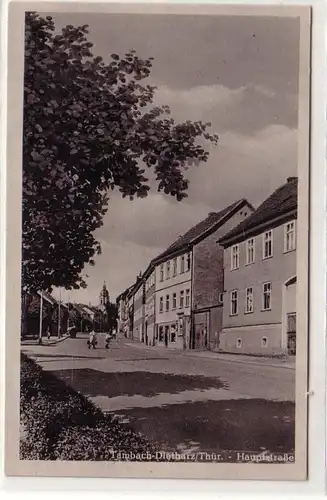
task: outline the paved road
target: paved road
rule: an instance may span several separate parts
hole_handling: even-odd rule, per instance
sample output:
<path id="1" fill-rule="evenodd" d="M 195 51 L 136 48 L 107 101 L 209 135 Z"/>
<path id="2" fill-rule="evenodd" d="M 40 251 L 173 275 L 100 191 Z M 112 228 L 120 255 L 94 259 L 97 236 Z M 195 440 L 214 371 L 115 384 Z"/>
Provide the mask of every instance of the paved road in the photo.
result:
<path id="1" fill-rule="evenodd" d="M 294 432 L 294 411 L 295 371 L 281 366 L 271 366 L 263 362 L 255 364 L 235 362 L 219 358 L 198 356 L 191 353 L 154 348 L 148 348 L 122 340 L 114 340 L 109 350 L 104 349 L 104 339 L 100 336 L 98 350 L 88 350 L 85 337 L 70 339 L 53 346 L 24 346 L 23 351 L 36 358 L 39 364 L 90 398 L 105 411 L 114 413 L 124 420 L 132 421 L 134 426 L 153 440 L 161 441 L 165 448 L 183 451 L 204 450 L 215 451 L 219 449 L 289 451 L 293 448 Z"/>

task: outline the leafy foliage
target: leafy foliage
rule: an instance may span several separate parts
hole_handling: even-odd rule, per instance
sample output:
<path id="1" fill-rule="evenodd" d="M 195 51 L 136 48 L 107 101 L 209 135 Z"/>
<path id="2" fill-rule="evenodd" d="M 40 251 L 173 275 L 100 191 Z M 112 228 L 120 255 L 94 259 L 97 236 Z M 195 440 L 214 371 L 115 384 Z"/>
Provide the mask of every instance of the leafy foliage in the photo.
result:
<path id="1" fill-rule="evenodd" d="M 107 63 L 92 54 L 92 44 L 87 40 L 88 26 L 68 26 L 57 35 L 52 17 L 41 18 L 37 13 L 27 13 L 25 39 L 24 127 L 23 134 L 23 259 L 22 269 L 23 291 L 43 289 L 51 291 L 52 287 L 78 288 L 86 286 L 80 274 L 85 264 L 94 264 L 93 256 L 101 251 L 99 243 L 94 236 L 94 231 L 101 226 L 108 204 L 110 190 L 118 189 L 124 197 L 146 197 L 150 188 L 145 172 L 147 168 L 154 170 L 158 190 L 182 200 L 187 194 L 188 182 L 182 172 L 190 165 L 206 161 L 209 155 L 198 141 L 200 137 L 217 144 L 218 136 L 207 133 L 208 124 L 188 121 L 176 125 L 167 106 L 159 107 L 154 106 L 155 87 L 142 83 L 151 73 L 152 59 L 142 59 L 132 50 L 122 56 L 113 53 Z"/>
<path id="2" fill-rule="evenodd" d="M 105 415 L 81 394 L 76 392 L 51 374 L 43 370 L 32 360 L 22 353 L 21 358 L 21 428 L 20 457 L 24 460 L 106 460 L 114 459 L 118 452 L 132 453 L 144 453 L 149 452 L 152 457 L 155 453 L 156 447 L 148 442 L 143 436 L 136 432 L 129 426 L 121 424 L 110 417 Z"/>

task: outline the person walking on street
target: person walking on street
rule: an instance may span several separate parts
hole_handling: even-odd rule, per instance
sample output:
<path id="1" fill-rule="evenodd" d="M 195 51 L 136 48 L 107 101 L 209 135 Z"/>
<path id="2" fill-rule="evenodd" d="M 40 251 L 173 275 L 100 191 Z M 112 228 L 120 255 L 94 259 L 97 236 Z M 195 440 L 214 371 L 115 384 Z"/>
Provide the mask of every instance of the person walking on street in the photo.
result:
<path id="1" fill-rule="evenodd" d="M 94 350 L 95 349 L 97 344 L 97 338 L 96 333 L 93 328 L 89 333 L 89 339 L 88 344 L 89 350 L 92 346 Z"/>
<path id="2" fill-rule="evenodd" d="M 110 344 L 111 336 L 110 332 L 107 332 L 105 336 L 105 348 L 108 349 Z"/>

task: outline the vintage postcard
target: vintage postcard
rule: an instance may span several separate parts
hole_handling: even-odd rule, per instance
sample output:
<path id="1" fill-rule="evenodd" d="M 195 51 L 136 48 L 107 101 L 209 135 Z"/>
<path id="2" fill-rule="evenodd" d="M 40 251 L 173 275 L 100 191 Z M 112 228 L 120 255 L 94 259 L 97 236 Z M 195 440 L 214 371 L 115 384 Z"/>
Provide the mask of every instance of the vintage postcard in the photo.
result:
<path id="1" fill-rule="evenodd" d="M 309 7 L 212 5 L 56 3 L 28 1 L 9 5 L 7 174 L 8 178 L 7 281 L 7 315 L 6 475 L 47 476 L 306 480 L 307 466 L 307 381 L 309 208 L 310 54 L 311 11 Z"/>

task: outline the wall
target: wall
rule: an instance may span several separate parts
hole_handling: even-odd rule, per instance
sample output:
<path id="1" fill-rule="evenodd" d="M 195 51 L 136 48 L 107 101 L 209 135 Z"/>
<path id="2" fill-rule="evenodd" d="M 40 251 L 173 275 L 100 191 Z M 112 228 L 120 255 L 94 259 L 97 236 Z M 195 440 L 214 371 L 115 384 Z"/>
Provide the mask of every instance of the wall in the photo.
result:
<path id="1" fill-rule="evenodd" d="M 155 271 L 155 286 L 156 292 L 169 287 L 189 281 L 191 278 L 191 269 L 183 273 L 180 273 L 180 259 L 182 255 L 178 256 L 178 260 L 177 275 L 173 277 L 173 259 L 171 258 L 167 259 L 164 263 L 164 268 L 166 273 L 166 265 L 167 261 L 171 261 L 170 272 L 170 277 L 168 280 L 165 273 L 163 282 L 160 279 L 160 264 L 156 266 Z M 192 265 L 192 253 L 191 255 L 191 267 Z M 185 254 L 184 253 L 186 259 L 186 252 Z"/>
<path id="2" fill-rule="evenodd" d="M 210 319 L 208 321 L 209 326 L 207 347 L 213 347 L 217 342 L 217 337 L 221 331 L 223 318 L 223 312 L 222 307 L 216 307 L 220 304 L 219 297 L 224 291 L 224 253 L 223 248 L 216 242 L 229 231 L 249 216 L 252 211 L 251 207 L 245 206 L 237 212 L 212 234 L 195 245 L 193 249 L 193 265 L 192 288 L 192 306 L 195 313 L 204 309 L 210 309 L 215 307 L 215 311 L 209 315 Z M 194 340 L 195 347 L 196 341 Z"/>
<path id="3" fill-rule="evenodd" d="M 141 342 L 143 340 L 144 330 L 144 288 L 142 283 L 137 290 L 134 295 L 133 330 L 133 338 Z"/>
<path id="4" fill-rule="evenodd" d="M 266 325 L 254 325 L 243 327 L 239 327 L 228 329 L 223 329 L 220 338 L 219 349 L 226 352 L 260 355 L 279 355 L 285 352 L 282 345 L 281 338 L 281 323 L 276 324 Z M 265 346 L 261 343 L 263 338 L 267 338 L 267 343 Z M 238 347 L 237 340 L 241 339 L 242 343 L 241 347 Z"/>
<path id="5" fill-rule="evenodd" d="M 144 321 L 144 340 L 147 345 L 155 345 L 155 278 L 156 274 L 154 270 L 149 277 L 146 282 L 145 287 L 145 298 Z"/>
<path id="6" fill-rule="evenodd" d="M 223 330 L 221 338 L 221 347 L 229 350 L 236 349 L 235 343 L 237 338 L 242 338 L 243 345 L 240 351 L 249 352 L 275 352 L 283 350 L 282 329 L 282 305 L 283 289 L 285 281 L 296 274 L 296 251 L 284 253 L 284 224 L 273 228 L 273 257 L 266 259 L 262 258 L 263 241 L 262 234 L 255 236 L 255 260 L 253 264 L 246 265 L 246 246 L 245 241 L 240 243 L 240 262 L 239 269 L 231 270 L 231 248 L 224 250 L 225 286 L 223 316 Z M 264 282 L 271 282 L 271 310 L 263 311 L 263 286 Z M 245 313 L 245 291 L 246 287 L 253 287 L 253 297 L 254 309 L 252 313 Z M 231 290 L 238 290 L 238 315 L 230 316 L 230 294 Z M 262 348 L 261 343 L 262 337 L 268 337 L 268 347 Z M 254 326 L 260 326 L 260 329 L 249 328 Z M 229 334 L 225 338 L 225 333 Z"/>
<path id="7" fill-rule="evenodd" d="M 164 264 L 164 268 L 166 272 L 166 264 L 168 260 L 171 262 L 170 267 L 170 276 L 167 280 L 165 273 L 165 279 L 160 282 L 160 265 L 156 266 L 156 282 L 155 305 L 155 316 L 156 328 L 155 332 L 156 342 L 162 345 L 166 344 L 163 342 L 159 343 L 158 329 L 161 325 L 165 327 L 168 325 L 170 329 L 172 325 L 176 325 L 180 315 L 190 317 L 191 311 L 191 279 L 192 253 L 190 253 L 191 260 L 190 263 L 190 269 L 181 274 L 180 269 L 180 255 L 178 258 L 177 275 L 173 277 L 173 259 L 168 259 Z M 183 337 L 179 337 L 176 333 L 176 340 L 172 343 L 169 338 L 168 346 L 174 348 L 183 349 L 184 345 Z M 180 308 L 180 292 L 184 290 L 184 307 Z M 190 290 L 190 295 L 189 306 L 186 308 L 186 289 Z M 173 294 L 176 293 L 177 304 L 175 309 L 172 308 L 173 304 Z M 169 311 L 166 311 L 166 295 L 169 295 Z M 160 312 L 160 297 L 163 297 L 163 312 Z M 184 253 L 186 267 L 186 262 L 188 253 Z"/>

